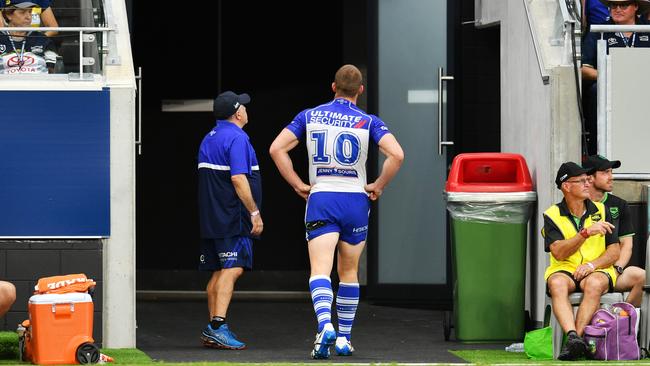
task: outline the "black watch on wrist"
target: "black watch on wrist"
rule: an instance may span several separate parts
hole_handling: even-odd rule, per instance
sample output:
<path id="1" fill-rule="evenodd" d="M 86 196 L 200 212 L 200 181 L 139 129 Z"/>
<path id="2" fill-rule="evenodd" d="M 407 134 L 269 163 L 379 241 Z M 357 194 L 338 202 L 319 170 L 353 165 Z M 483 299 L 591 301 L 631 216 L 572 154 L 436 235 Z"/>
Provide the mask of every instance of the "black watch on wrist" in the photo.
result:
<path id="1" fill-rule="evenodd" d="M 624 269 L 623 267 L 616 265 L 614 265 L 614 267 L 616 271 L 619 275 L 623 273 Z"/>

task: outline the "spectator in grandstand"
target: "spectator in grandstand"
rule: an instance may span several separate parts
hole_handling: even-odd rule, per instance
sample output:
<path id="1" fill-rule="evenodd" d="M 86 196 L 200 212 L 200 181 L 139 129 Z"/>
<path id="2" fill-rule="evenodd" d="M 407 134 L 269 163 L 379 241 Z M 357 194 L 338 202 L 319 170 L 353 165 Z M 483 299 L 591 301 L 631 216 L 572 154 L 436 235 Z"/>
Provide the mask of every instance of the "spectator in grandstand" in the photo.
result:
<path id="1" fill-rule="evenodd" d="M 199 270 L 213 272 L 207 288 L 210 321 L 202 333 L 204 346 L 225 349 L 243 349 L 247 347 L 229 329 L 226 318 L 235 283 L 245 270 L 252 270 L 253 250 L 252 238 L 259 236 L 263 230 L 263 223 L 260 211 L 262 195 L 260 170 L 256 155 L 247 135 L 242 129 L 248 122 L 246 104 L 250 102 L 249 94 L 238 95 L 231 91 L 226 91 L 215 98 L 213 110 L 217 121 L 216 125 L 205 137 L 200 145 L 198 157 L 198 188 L 201 246 Z"/>
<path id="2" fill-rule="evenodd" d="M 622 163 L 618 160 L 612 161 L 598 155 L 588 156 L 582 167 L 596 170 L 589 176 L 590 182 L 590 196 L 591 200 L 602 203 L 609 212 L 612 218 L 612 224 L 617 228 L 620 245 L 620 256 L 614 264 L 617 277 L 615 291 L 630 291 L 626 301 L 636 307 L 640 307 L 646 274 L 644 269 L 634 266 L 627 266 L 632 255 L 633 239 L 635 232 L 630 210 L 627 201 L 611 193 L 613 189 L 613 169 L 620 167 Z"/>
<path id="3" fill-rule="evenodd" d="M 53 72 L 57 56 L 54 45 L 50 39 L 40 32 L 34 31 L 5 31 L 0 34 L 0 74 L 39 74 Z M 29 27 L 32 20 L 31 10 L 35 5 L 34 3 L 20 0 L 9 0 L 6 7 L 2 9 L 2 14 L 6 22 L 8 27 Z"/>
<path id="4" fill-rule="evenodd" d="M 581 70 L 583 82 L 583 99 L 586 127 L 588 134 L 588 148 L 589 154 L 595 154 L 597 145 L 597 131 L 596 127 L 597 117 L 597 89 L 596 85 L 597 75 L 597 40 L 601 38 L 599 33 L 588 33 L 585 37 L 582 47 L 582 65 Z M 621 25 L 648 24 L 644 15 L 650 10 L 650 2 L 646 0 L 599 0 L 609 8 L 610 14 L 609 20 L 604 24 Z M 607 44 L 607 49 L 614 47 L 650 47 L 650 33 L 622 32 L 607 32 L 603 38 Z"/>
<path id="5" fill-rule="evenodd" d="M 14 302 L 16 298 L 16 290 L 14 285 L 9 282 L 4 281 L 0 281 L 0 317 L 4 316 L 10 308 Z"/>
<path id="6" fill-rule="evenodd" d="M 574 360 L 585 356 L 587 348 L 582 336 L 594 313 L 599 308 L 601 295 L 613 289 L 616 284 L 616 272 L 612 265 L 619 257 L 619 240 L 609 212 L 602 203 L 589 200 L 589 175 L 593 174 L 595 169 L 584 169 L 572 161 L 561 164 L 555 179 L 556 186 L 562 191 L 564 198 L 560 203 L 553 205 L 543 213 L 544 225 L 542 233 L 544 237 L 545 250 L 550 253 L 550 263 L 545 272 L 544 277 L 547 284 L 547 292 L 551 298 L 553 311 L 560 325 L 567 336 L 567 341 L 557 357 L 562 360 Z M 570 293 L 583 291 L 583 298 L 575 318 L 569 299 Z"/>
<path id="7" fill-rule="evenodd" d="M 57 27 L 59 26 L 51 6 L 51 0 L 8 0 L 8 1 L 0 1 L 0 8 L 3 8 L 7 2 L 7 6 L 15 5 L 23 3 L 29 3 L 33 4 L 31 11 L 32 19 L 31 26 L 36 27 L 42 26 L 43 27 Z M 49 37 L 57 35 L 58 31 L 48 31 L 44 34 Z M 6 26 L 3 19 L 0 18 L 0 26 Z"/>

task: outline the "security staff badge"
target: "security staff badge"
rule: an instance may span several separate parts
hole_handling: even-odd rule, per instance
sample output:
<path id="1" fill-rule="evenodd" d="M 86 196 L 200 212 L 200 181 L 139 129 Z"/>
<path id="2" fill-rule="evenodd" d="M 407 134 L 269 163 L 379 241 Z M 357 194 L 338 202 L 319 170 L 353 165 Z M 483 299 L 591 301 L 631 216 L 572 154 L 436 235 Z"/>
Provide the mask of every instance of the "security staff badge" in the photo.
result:
<path id="1" fill-rule="evenodd" d="M 610 207 L 610 212 L 612 219 L 617 219 L 619 216 L 619 211 L 618 207 Z"/>
<path id="2" fill-rule="evenodd" d="M 591 216 L 591 220 L 594 222 L 602 221 L 601 220 L 602 217 L 601 217 L 600 213 L 596 213 L 592 215 Z"/>

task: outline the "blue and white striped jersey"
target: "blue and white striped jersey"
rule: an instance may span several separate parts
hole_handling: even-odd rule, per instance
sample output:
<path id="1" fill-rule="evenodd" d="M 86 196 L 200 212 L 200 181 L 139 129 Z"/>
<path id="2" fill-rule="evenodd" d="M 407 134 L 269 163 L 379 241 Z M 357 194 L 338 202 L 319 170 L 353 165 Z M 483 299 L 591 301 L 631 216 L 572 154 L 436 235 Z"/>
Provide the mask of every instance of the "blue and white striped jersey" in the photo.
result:
<path id="1" fill-rule="evenodd" d="M 256 205 L 261 208 L 262 191 L 261 186 L 261 176 L 256 155 L 247 135 L 241 128 L 231 122 L 219 120 L 215 128 L 207 134 L 200 145 L 198 157 L 198 176 L 199 180 L 198 197 L 201 238 L 224 238 L 236 236 L 249 236 L 252 226 L 249 213 L 237 195 L 231 180 L 231 175 L 246 174 Z"/>
<path id="2" fill-rule="evenodd" d="M 390 132 L 382 120 L 376 116 L 365 113 L 353 103 L 343 98 L 338 98 L 328 103 L 300 112 L 286 128 L 295 134 L 299 140 L 306 139 L 308 153 L 311 193 L 322 192 L 353 192 L 366 193 L 364 189 L 366 182 L 366 163 L 370 136 L 376 144 L 386 134 Z"/>

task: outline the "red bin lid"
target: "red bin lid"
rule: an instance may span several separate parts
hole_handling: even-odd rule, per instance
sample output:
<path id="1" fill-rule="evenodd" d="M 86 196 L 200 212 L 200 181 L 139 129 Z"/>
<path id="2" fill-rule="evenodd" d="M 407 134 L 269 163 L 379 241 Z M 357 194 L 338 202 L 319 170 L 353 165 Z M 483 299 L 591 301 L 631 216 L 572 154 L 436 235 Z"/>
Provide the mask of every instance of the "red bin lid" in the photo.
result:
<path id="1" fill-rule="evenodd" d="M 445 190 L 449 192 L 525 192 L 532 191 L 532 182 L 526 162 L 522 155 L 510 153 L 467 153 L 457 155 L 453 160 Z"/>

